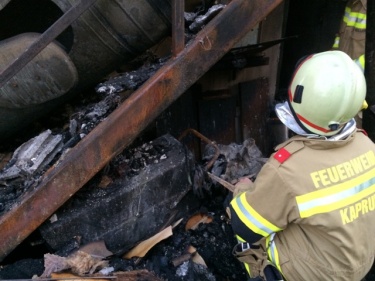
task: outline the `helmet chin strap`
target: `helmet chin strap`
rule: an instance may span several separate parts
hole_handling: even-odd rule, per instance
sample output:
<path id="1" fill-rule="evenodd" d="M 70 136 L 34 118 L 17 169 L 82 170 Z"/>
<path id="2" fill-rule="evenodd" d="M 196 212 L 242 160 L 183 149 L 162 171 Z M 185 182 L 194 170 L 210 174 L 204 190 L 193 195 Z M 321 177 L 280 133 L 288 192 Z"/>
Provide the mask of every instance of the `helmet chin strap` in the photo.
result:
<path id="1" fill-rule="evenodd" d="M 337 134 L 328 138 L 326 138 L 330 141 L 334 141 L 341 140 L 345 139 L 355 131 L 356 131 L 356 122 L 354 118 L 352 118 L 344 127 L 340 132 L 340 133 Z"/>

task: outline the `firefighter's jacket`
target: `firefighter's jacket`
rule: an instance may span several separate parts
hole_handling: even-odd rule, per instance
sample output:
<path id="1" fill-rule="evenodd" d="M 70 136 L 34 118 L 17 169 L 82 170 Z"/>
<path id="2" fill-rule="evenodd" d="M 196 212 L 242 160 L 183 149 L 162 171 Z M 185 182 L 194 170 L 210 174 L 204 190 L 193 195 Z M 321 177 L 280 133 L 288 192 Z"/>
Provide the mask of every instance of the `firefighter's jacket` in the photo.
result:
<path id="1" fill-rule="evenodd" d="M 364 63 L 365 43 L 366 34 L 367 0 L 349 0 L 346 6 L 344 16 L 343 16 L 339 32 L 336 37 L 334 42 L 333 49 L 340 50 L 346 53 L 354 60 L 360 59 L 360 63 Z"/>
<path id="2" fill-rule="evenodd" d="M 245 241 L 246 229 L 251 236 L 264 237 L 268 260 L 280 270 L 287 281 L 316 280 L 354 281 L 362 279 L 370 269 L 374 261 L 375 245 L 375 144 L 362 132 L 356 130 L 344 140 L 332 141 L 296 136 L 278 146 L 277 150 L 263 167 L 255 180 L 253 190 L 237 194 L 231 202 L 232 225 L 236 234 Z"/>

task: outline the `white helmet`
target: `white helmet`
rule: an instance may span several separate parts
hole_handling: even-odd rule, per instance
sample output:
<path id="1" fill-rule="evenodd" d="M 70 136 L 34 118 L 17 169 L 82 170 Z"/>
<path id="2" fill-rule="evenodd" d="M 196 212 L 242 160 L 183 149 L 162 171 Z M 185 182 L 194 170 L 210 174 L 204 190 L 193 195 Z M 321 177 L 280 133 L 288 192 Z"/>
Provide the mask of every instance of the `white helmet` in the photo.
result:
<path id="1" fill-rule="evenodd" d="M 292 112 L 298 124 L 307 132 L 320 135 L 329 136 L 337 134 L 344 126 L 349 121 L 362 109 L 365 103 L 366 87 L 366 82 L 362 71 L 348 55 L 341 51 L 328 51 L 309 56 L 300 63 L 295 72 L 288 90 L 288 100 Z"/>

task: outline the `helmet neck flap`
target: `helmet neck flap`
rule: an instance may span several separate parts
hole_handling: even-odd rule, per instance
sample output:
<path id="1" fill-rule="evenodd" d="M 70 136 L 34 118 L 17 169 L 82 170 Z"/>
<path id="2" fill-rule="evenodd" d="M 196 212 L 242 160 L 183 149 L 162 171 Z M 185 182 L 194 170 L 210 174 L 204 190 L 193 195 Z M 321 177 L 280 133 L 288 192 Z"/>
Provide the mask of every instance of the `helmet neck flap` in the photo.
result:
<path id="1" fill-rule="evenodd" d="M 310 138 L 323 138 L 330 141 L 334 141 L 341 140 L 345 139 L 356 130 L 356 122 L 354 118 L 351 119 L 340 131 L 340 132 L 333 136 L 329 137 L 324 136 L 315 134 L 307 131 L 303 129 L 297 121 L 291 110 L 290 106 L 288 101 L 284 101 L 286 102 L 276 104 L 275 109 L 276 114 L 282 123 L 289 129 L 298 135 L 301 135 Z"/>

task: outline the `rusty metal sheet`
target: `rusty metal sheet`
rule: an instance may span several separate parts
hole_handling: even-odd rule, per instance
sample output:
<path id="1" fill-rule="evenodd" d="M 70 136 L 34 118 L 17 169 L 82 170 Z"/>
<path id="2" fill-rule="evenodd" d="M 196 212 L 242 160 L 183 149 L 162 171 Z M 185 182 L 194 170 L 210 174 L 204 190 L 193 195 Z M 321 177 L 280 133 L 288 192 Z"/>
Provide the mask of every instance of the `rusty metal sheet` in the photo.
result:
<path id="1" fill-rule="evenodd" d="M 4 258 L 42 223 L 47 219 L 63 204 L 109 162 L 113 157 L 119 153 L 127 146 L 163 111 L 201 77 L 206 72 L 248 32 L 282 2 L 282 0 L 234 0 L 197 35 L 194 41 L 190 42 L 177 56 L 173 58 L 130 97 L 104 121 L 67 153 L 64 159 L 55 167 L 49 171 L 39 185 L 23 199 L 19 205 L 1 217 L 0 222 L 0 259 Z"/>

